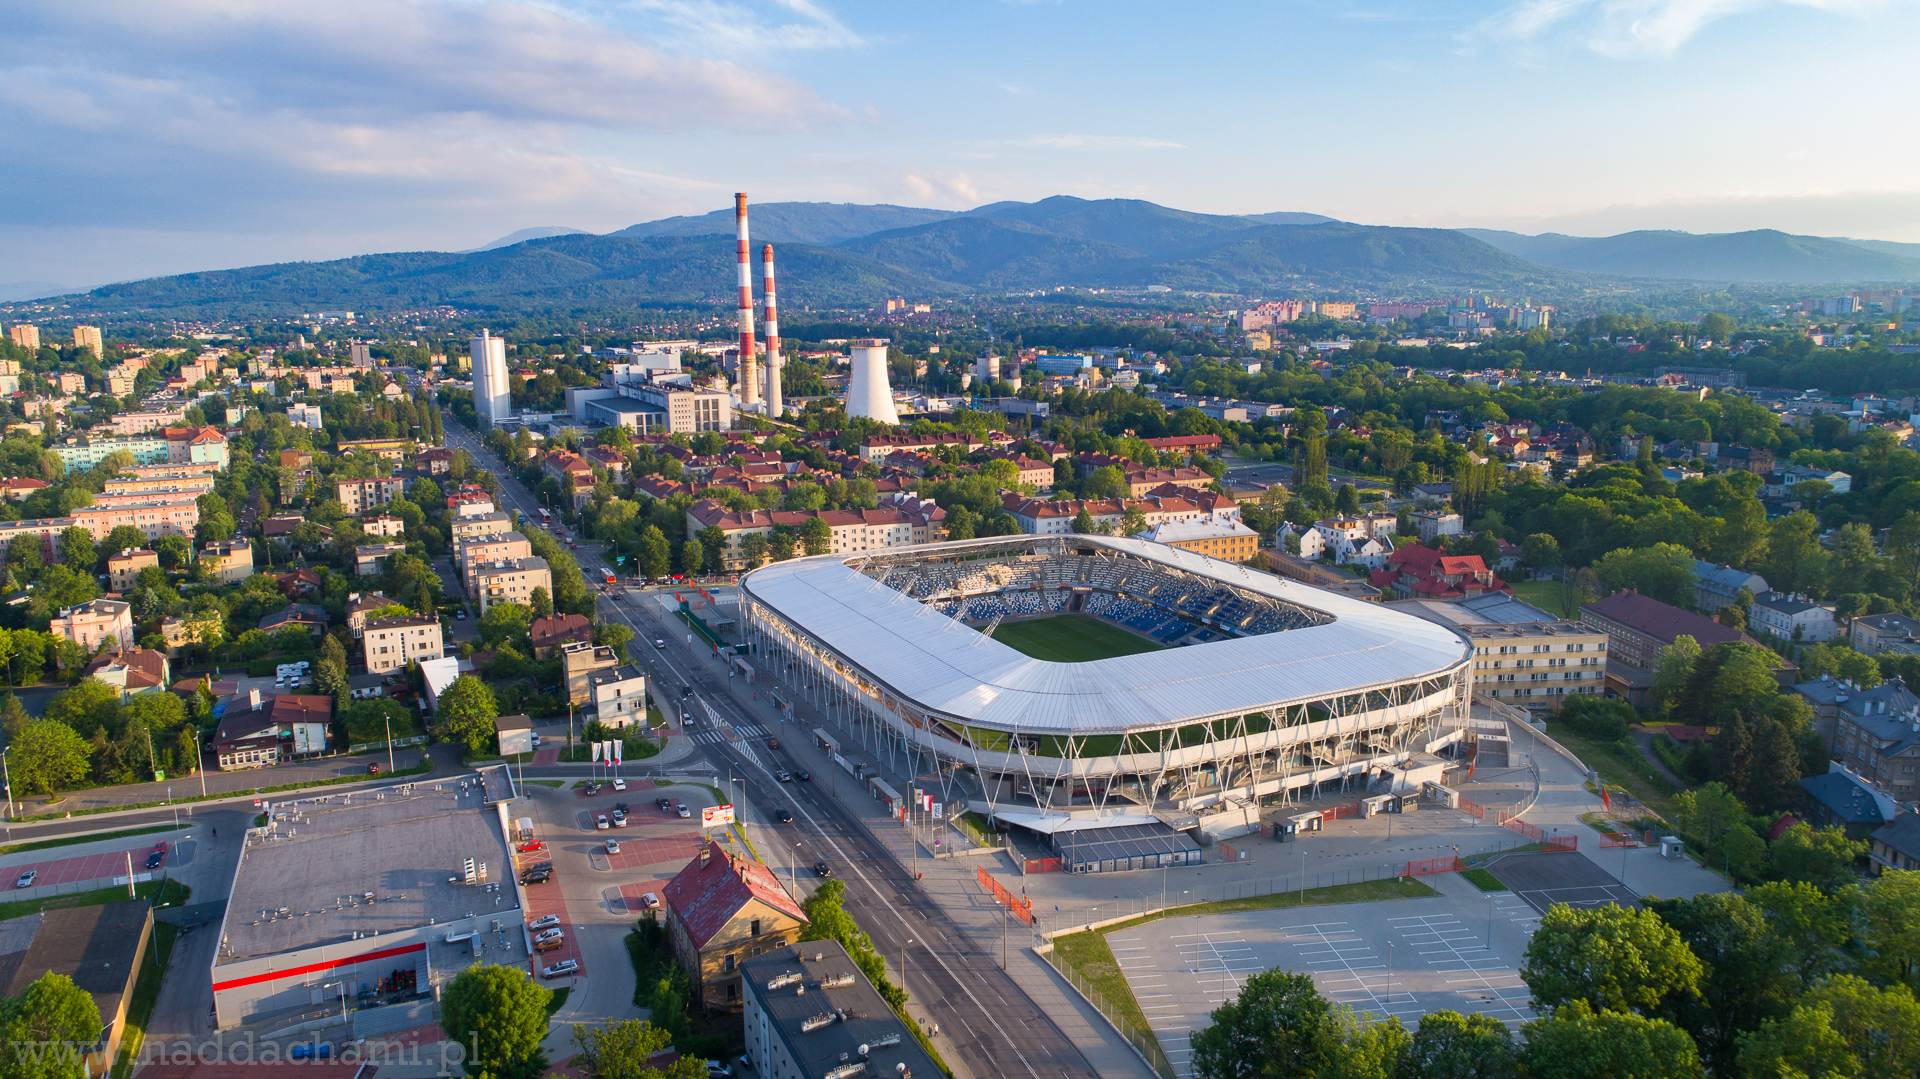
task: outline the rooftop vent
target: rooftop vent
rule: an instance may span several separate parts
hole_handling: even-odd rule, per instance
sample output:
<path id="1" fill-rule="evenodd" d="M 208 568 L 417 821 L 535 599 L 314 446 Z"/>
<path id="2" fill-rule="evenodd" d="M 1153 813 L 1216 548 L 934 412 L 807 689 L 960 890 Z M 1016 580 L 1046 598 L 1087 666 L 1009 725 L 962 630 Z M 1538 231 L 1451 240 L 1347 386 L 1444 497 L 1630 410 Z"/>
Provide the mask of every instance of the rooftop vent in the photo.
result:
<path id="1" fill-rule="evenodd" d="M 864 1075 L 867 1071 L 867 1066 L 865 1062 L 855 1062 L 837 1067 L 825 1073 L 824 1079 L 851 1079 L 855 1076 Z"/>
<path id="2" fill-rule="evenodd" d="M 789 971 L 768 981 L 766 986 L 769 991 L 776 990 L 803 980 L 802 974 Z"/>
<path id="3" fill-rule="evenodd" d="M 837 1023 L 839 1016 L 835 1013 L 829 1012 L 815 1015 L 803 1020 L 801 1027 L 802 1033 L 809 1033 Z"/>

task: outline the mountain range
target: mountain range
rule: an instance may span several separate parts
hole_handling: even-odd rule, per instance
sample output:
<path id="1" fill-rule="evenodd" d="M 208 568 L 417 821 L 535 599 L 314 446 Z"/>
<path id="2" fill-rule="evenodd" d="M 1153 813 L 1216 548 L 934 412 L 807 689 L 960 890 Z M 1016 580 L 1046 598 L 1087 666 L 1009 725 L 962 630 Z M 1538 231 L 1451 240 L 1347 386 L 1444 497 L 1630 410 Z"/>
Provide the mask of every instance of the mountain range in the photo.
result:
<path id="1" fill-rule="evenodd" d="M 999 202 L 960 212 L 889 205 L 769 203 L 750 206 L 752 242 L 776 244 L 783 305 L 789 308 L 861 306 L 889 296 L 941 297 L 1070 286 L 1135 289 L 1150 285 L 1234 295 L 1272 295 L 1296 291 L 1521 290 L 1536 295 L 1591 286 L 1613 278 L 1825 284 L 1920 279 L 1920 245 L 1792 235 L 1771 230 L 1711 235 L 1642 231 L 1601 238 L 1363 225 L 1298 211 L 1234 216 L 1193 213 L 1138 200 L 1090 200 L 1058 196 L 1031 203 Z M 373 311 L 444 305 L 518 313 L 729 304 L 734 294 L 734 220 L 732 209 L 645 222 L 603 236 L 557 226 L 524 229 L 471 251 L 376 254 L 318 263 L 289 263 L 161 277 L 97 288 L 69 302 L 78 310 L 177 317 L 259 317 L 331 307 Z"/>

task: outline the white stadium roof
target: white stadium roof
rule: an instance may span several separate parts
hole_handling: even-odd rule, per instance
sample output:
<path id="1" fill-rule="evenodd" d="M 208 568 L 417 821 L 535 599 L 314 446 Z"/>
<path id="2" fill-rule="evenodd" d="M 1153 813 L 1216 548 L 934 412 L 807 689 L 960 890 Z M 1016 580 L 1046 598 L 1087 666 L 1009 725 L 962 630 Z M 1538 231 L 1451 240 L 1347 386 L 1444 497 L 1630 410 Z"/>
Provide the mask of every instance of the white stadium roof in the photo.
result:
<path id="1" fill-rule="evenodd" d="M 859 572 L 844 554 L 781 561 L 751 572 L 742 581 L 743 591 L 907 699 L 930 711 L 999 730 L 1045 733 L 1112 733 L 1173 725 L 1209 716 L 1241 714 L 1439 676 L 1468 660 L 1471 646 L 1452 630 L 1409 615 L 1164 545 L 1123 538 L 1079 535 L 1059 538 L 1142 558 L 1333 616 L 1327 624 L 1082 663 L 1059 663 L 1030 658 Z M 892 551 L 888 561 L 933 558 L 965 547 L 1003 545 L 1022 537 L 1001 537 Z"/>

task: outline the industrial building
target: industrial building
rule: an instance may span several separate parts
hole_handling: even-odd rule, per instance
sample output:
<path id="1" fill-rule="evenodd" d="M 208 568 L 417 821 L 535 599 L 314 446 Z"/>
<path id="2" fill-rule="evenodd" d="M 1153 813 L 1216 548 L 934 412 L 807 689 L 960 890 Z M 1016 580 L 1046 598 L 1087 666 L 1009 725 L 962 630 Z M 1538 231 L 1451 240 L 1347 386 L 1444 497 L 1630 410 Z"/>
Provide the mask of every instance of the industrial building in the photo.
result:
<path id="1" fill-rule="evenodd" d="M 506 767 L 493 766 L 474 775 L 267 804 L 265 826 L 249 829 L 240 854 L 211 969 L 216 1025 L 225 1030 L 306 1011 L 316 1004 L 343 999 L 350 1012 L 368 1003 L 401 1004 L 430 994 L 465 967 L 478 963 L 525 964 L 530 954 L 522 914 L 523 904 L 510 856 L 508 805 L 516 795 Z"/>

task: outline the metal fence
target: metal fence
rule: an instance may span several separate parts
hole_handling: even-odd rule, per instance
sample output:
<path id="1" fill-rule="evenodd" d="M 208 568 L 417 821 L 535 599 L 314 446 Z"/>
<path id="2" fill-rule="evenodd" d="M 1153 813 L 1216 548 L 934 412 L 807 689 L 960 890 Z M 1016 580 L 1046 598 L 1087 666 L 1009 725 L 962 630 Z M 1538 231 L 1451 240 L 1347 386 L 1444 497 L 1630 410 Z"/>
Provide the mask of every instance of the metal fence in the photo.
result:
<path id="1" fill-rule="evenodd" d="M 425 744 L 430 740 L 428 736 L 422 735 L 388 741 L 381 741 L 348 745 L 348 753 L 352 754 L 387 748 L 391 746 L 395 749 Z"/>
<path id="2" fill-rule="evenodd" d="M 1163 1079 L 1177 1079 L 1173 1067 L 1151 1032 L 1140 1027 L 1111 1003 L 1075 968 L 1051 948 L 1041 952 L 1047 962 L 1108 1021 L 1138 1055 Z"/>

